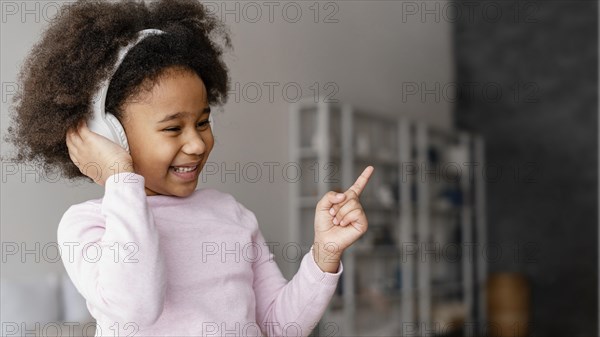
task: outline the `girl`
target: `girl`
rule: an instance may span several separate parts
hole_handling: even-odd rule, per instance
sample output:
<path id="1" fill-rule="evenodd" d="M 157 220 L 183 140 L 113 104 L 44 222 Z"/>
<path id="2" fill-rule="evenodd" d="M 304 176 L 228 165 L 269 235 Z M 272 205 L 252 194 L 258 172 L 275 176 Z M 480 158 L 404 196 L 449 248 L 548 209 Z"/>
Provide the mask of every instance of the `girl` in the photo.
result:
<path id="1" fill-rule="evenodd" d="M 200 3 L 192 0 L 168 0 L 147 4 L 131 1 L 115 3 L 80 1 L 67 5 L 32 51 L 21 74 L 23 93 L 18 98 L 9 138 L 19 150 L 17 161 L 41 160 L 47 169 L 57 169 L 69 178 L 85 178 L 105 187 L 104 197 L 71 206 L 63 215 L 56 232 L 63 263 L 76 288 L 85 297 L 89 311 L 97 321 L 95 336 L 262 336 L 307 336 L 319 321 L 334 292 L 342 270 L 342 252 L 366 232 L 368 222 L 358 199 L 373 171 L 370 165 L 345 193 L 328 192 L 316 205 L 314 244 L 302 260 L 298 271 L 291 281 L 284 279 L 274 260 L 254 214 L 229 194 L 210 188 L 196 189 L 199 175 L 213 147 L 214 140 L 209 118 L 212 107 L 226 103 L 229 86 L 228 71 L 221 58 L 223 49 L 214 39 L 221 37 L 225 47 L 231 47 L 228 33 L 222 23 L 208 13 Z M 90 100 L 98 85 L 107 78 L 111 80 L 105 104 L 122 125 L 129 145 L 128 149 L 89 129 L 86 121 L 91 115 Z M 160 29 L 166 34 L 145 37 L 130 50 L 114 74 L 110 70 L 121 48 L 135 39 L 137 31 L 149 28 Z"/>

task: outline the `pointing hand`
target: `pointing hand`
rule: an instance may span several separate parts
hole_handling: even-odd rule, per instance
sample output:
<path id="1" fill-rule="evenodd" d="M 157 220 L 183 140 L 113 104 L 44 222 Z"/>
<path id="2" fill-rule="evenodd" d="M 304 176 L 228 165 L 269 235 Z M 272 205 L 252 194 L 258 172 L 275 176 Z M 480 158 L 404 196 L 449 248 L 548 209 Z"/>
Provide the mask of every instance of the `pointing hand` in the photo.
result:
<path id="1" fill-rule="evenodd" d="M 343 193 L 339 193 L 332 191 L 325 194 L 322 199 L 318 202 L 316 207 L 314 228 L 315 230 L 315 238 L 314 242 L 320 252 L 327 251 L 327 255 L 340 258 L 344 250 L 361 237 L 366 231 L 368 227 L 368 221 L 359 200 L 359 197 L 369 180 L 374 170 L 374 167 L 368 166 L 349 189 Z"/>

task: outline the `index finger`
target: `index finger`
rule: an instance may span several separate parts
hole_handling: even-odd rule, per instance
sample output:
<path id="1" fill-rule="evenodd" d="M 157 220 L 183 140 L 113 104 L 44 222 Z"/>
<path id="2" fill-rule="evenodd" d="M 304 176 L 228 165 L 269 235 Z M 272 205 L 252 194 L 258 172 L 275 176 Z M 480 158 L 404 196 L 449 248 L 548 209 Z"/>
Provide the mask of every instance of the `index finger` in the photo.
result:
<path id="1" fill-rule="evenodd" d="M 374 166 L 367 166 L 369 167 L 365 168 L 354 184 L 348 189 L 351 190 L 358 196 L 361 194 L 369 180 L 374 170 Z"/>

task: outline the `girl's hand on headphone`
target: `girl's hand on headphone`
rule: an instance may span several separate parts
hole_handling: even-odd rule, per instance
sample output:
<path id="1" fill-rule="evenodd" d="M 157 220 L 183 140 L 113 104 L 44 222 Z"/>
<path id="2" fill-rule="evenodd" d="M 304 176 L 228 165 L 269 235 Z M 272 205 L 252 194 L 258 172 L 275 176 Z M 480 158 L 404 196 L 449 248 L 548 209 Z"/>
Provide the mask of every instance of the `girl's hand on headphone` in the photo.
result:
<path id="1" fill-rule="evenodd" d="M 85 120 L 81 120 L 78 125 L 76 130 L 68 129 L 66 136 L 66 142 L 68 149 L 70 158 L 83 174 L 91 178 L 99 185 L 104 186 L 106 181 L 111 175 L 124 172 L 134 172 L 132 158 L 129 153 L 118 144 L 101 135 L 94 132 L 89 129 Z"/>

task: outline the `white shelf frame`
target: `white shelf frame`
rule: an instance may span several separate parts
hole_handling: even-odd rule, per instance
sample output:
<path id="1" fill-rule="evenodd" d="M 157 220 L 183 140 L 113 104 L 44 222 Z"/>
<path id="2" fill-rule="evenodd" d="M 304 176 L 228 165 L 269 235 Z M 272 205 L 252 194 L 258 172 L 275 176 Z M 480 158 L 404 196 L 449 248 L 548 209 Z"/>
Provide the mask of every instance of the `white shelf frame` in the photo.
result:
<path id="1" fill-rule="evenodd" d="M 486 244 L 485 197 L 485 187 L 482 176 L 485 143 L 480 136 L 433 128 L 421 121 L 413 121 L 405 117 L 395 117 L 378 116 L 354 111 L 350 104 L 326 103 L 322 100 L 306 99 L 290 105 L 289 126 L 289 152 L 291 161 L 300 164 L 303 158 L 317 157 L 319 170 L 318 193 L 320 197 L 333 188 L 332 184 L 322 182 L 326 175 L 325 164 L 331 162 L 334 154 L 341 160 L 342 176 L 342 189 L 350 186 L 355 180 L 355 157 L 353 149 L 354 123 L 356 116 L 367 116 L 374 119 L 384 119 L 396 124 L 398 135 L 398 175 L 400 199 L 400 215 L 396 220 L 397 232 L 396 243 L 409 242 L 416 236 L 418 247 L 422 248 L 422 243 L 431 242 L 431 210 L 428 179 L 421 182 L 414 181 L 421 173 L 421 164 L 416 175 L 403 175 L 400 166 L 408 162 L 427 163 L 429 133 L 441 133 L 450 138 L 458 138 L 460 145 L 469 149 L 469 160 L 479 164 L 475 166 L 474 193 L 470 193 L 471 186 L 468 179 L 460 179 L 464 202 L 461 209 L 462 243 L 473 241 Z M 431 261 L 416 264 L 412 258 L 402 263 L 400 316 L 388 325 L 370 333 L 381 333 L 395 329 L 395 333 L 400 332 L 403 323 L 419 322 L 418 326 L 432 327 L 432 294 Z M 480 322 L 485 322 L 485 285 L 487 281 L 487 269 L 483 255 L 478 253 L 474 266 L 467 258 L 462 260 L 463 281 L 462 286 L 467 321 L 473 322 L 475 314 Z M 343 256 L 344 270 L 342 276 L 344 287 L 342 301 L 343 305 L 338 334 L 344 336 L 361 336 L 355 325 L 357 299 L 355 295 L 356 249 L 355 244 L 345 251 Z M 289 232 L 291 242 L 299 242 L 301 237 L 300 211 L 318 198 L 300 196 L 300 182 L 290 184 L 290 211 Z M 301 110 L 307 107 L 316 110 L 316 136 L 321 147 L 311 150 L 301 147 Z M 331 121 L 331 108 L 335 104 L 340 111 L 341 133 L 341 148 L 331 150 L 329 135 Z M 328 307 L 321 321 L 327 323 L 336 322 L 334 313 Z M 417 186 L 417 202 L 415 215 L 411 187 L 414 182 Z M 312 332 L 319 335 L 332 333 L 328 325 L 327 330 Z M 478 299 L 476 314 L 474 310 L 476 288 Z M 417 150 L 417 158 L 412 158 L 413 144 Z M 468 205 L 471 200 L 476 201 L 473 208 Z M 412 135 L 411 126 L 415 128 L 416 134 Z"/>

